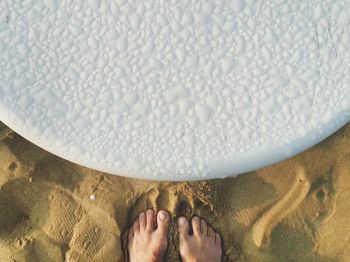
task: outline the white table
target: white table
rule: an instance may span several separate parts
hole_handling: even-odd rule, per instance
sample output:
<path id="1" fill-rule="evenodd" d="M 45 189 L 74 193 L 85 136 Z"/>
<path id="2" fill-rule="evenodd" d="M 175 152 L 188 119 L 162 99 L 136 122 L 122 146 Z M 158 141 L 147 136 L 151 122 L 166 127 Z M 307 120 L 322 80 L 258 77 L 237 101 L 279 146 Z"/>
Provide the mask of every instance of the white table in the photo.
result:
<path id="1" fill-rule="evenodd" d="M 110 173 L 137 178 L 164 180 L 191 180 L 223 177 L 253 170 L 290 157 L 321 141 L 350 120 L 350 1 L 332 0 L 327 1 L 241 0 L 175 1 L 79 0 L 73 1 L 45 0 L 41 1 L 3 0 L 0 4 L 0 120 L 33 143 L 61 157 L 85 166 Z"/>

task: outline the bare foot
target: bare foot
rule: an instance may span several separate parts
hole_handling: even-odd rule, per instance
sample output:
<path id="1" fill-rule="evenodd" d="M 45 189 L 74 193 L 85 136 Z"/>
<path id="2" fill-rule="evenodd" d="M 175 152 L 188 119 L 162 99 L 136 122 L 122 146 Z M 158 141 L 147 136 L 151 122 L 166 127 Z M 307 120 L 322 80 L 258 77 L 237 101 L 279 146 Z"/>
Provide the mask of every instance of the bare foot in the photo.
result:
<path id="1" fill-rule="evenodd" d="M 179 248 L 181 257 L 184 262 L 220 262 L 222 258 L 222 254 L 221 239 L 220 235 L 213 230 L 213 228 L 208 225 L 204 219 L 194 216 L 191 221 L 193 231 L 193 235 L 189 235 L 190 224 L 186 217 L 180 217 L 178 220 L 178 227 L 180 243 Z"/>
<path id="2" fill-rule="evenodd" d="M 154 222 L 154 217 L 155 213 L 151 208 L 145 211 L 147 212 L 142 212 L 135 221 L 133 225 L 129 230 L 128 235 L 128 245 L 129 261 L 134 262 L 155 262 L 164 261 L 165 252 L 166 252 L 168 244 L 167 234 L 170 218 L 169 220 L 169 215 L 165 210 L 160 210 L 157 214 L 157 228 Z"/>

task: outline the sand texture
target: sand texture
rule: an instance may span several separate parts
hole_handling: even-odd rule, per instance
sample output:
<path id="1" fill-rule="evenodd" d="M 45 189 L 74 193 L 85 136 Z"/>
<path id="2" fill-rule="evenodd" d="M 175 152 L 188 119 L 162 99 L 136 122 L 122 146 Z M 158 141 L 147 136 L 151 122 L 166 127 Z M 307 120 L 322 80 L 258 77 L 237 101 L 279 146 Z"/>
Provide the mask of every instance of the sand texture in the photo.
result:
<path id="1" fill-rule="evenodd" d="M 124 236 L 127 228 L 139 212 L 150 207 L 165 209 L 171 213 L 173 221 L 180 215 L 191 216 L 195 214 L 203 216 L 222 234 L 224 242 L 224 261 L 350 261 L 350 181 L 350 123 L 346 126 L 324 141 L 301 154 L 272 166 L 232 178 L 199 182 L 161 183 L 124 178 L 95 171 L 69 162 L 47 152 L 27 141 L 1 124 L 0 129 L 0 261 L 97 261 L 123 261 Z M 168 261 L 179 261 L 177 250 L 178 237 L 173 226 L 171 228 Z"/>

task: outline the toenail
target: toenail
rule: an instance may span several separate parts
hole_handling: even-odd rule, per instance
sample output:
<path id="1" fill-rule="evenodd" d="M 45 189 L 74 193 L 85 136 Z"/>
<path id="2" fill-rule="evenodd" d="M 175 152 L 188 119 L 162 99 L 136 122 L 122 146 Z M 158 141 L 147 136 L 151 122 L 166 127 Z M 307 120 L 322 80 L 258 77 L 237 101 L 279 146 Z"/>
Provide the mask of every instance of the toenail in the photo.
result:
<path id="1" fill-rule="evenodd" d="M 178 224 L 180 225 L 184 225 L 187 221 L 188 220 L 184 217 L 180 217 L 178 220 Z"/>
<path id="2" fill-rule="evenodd" d="M 144 218 L 145 217 L 145 213 L 143 211 L 140 215 L 141 218 Z"/>
<path id="3" fill-rule="evenodd" d="M 159 211 L 159 216 L 160 220 L 164 221 L 167 220 L 168 217 L 166 212 L 164 211 Z"/>
<path id="4" fill-rule="evenodd" d="M 146 211 L 147 214 L 152 214 L 153 212 L 153 210 L 151 209 L 149 209 L 147 210 Z"/>

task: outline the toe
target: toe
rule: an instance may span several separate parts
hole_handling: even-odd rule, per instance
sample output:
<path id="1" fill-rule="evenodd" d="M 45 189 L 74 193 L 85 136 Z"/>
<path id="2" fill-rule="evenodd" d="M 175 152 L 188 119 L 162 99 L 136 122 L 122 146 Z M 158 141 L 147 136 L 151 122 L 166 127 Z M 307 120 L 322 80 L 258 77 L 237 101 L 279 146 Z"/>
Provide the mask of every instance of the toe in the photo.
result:
<path id="1" fill-rule="evenodd" d="M 215 242 L 215 233 L 213 229 L 209 226 L 207 231 L 207 235 L 208 237 L 213 239 Z"/>
<path id="2" fill-rule="evenodd" d="M 157 231 L 162 234 L 167 234 L 169 223 L 170 221 L 168 212 L 164 211 L 165 210 L 160 210 L 157 215 Z"/>
<path id="3" fill-rule="evenodd" d="M 203 234 L 207 235 L 207 231 L 208 227 L 206 221 L 203 219 L 201 219 L 201 230 L 202 234 Z"/>
<path id="4" fill-rule="evenodd" d="M 200 218 L 198 216 L 194 216 L 191 221 L 192 225 L 192 227 L 194 235 L 200 235 L 201 233 L 200 225 L 201 223 Z"/>
<path id="5" fill-rule="evenodd" d="M 221 244 L 221 237 L 219 233 L 215 233 L 215 243 L 220 246 Z"/>
<path id="6" fill-rule="evenodd" d="M 139 216 L 140 230 L 145 230 L 146 228 L 146 216 L 145 212 L 142 212 Z"/>
<path id="7" fill-rule="evenodd" d="M 133 229 L 133 234 L 137 234 L 140 230 L 140 226 L 139 219 L 136 219 L 133 225 L 132 231 Z"/>
<path id="8" fill-rule="evenodd" d="M 154 211 L 152 209 L 148 209 L 146 212 L 146 230 L 149 231 L 153 231 L 154 229 Z"/>
<path id="9" fill-rule="evenodd" d="M 189 234 L 189 222 L 186 217 L 183 216 L 179 218 L 177 222 L 177 226 L 179 234 L 180 242 L 183 240 L 188 238 Z"/>

